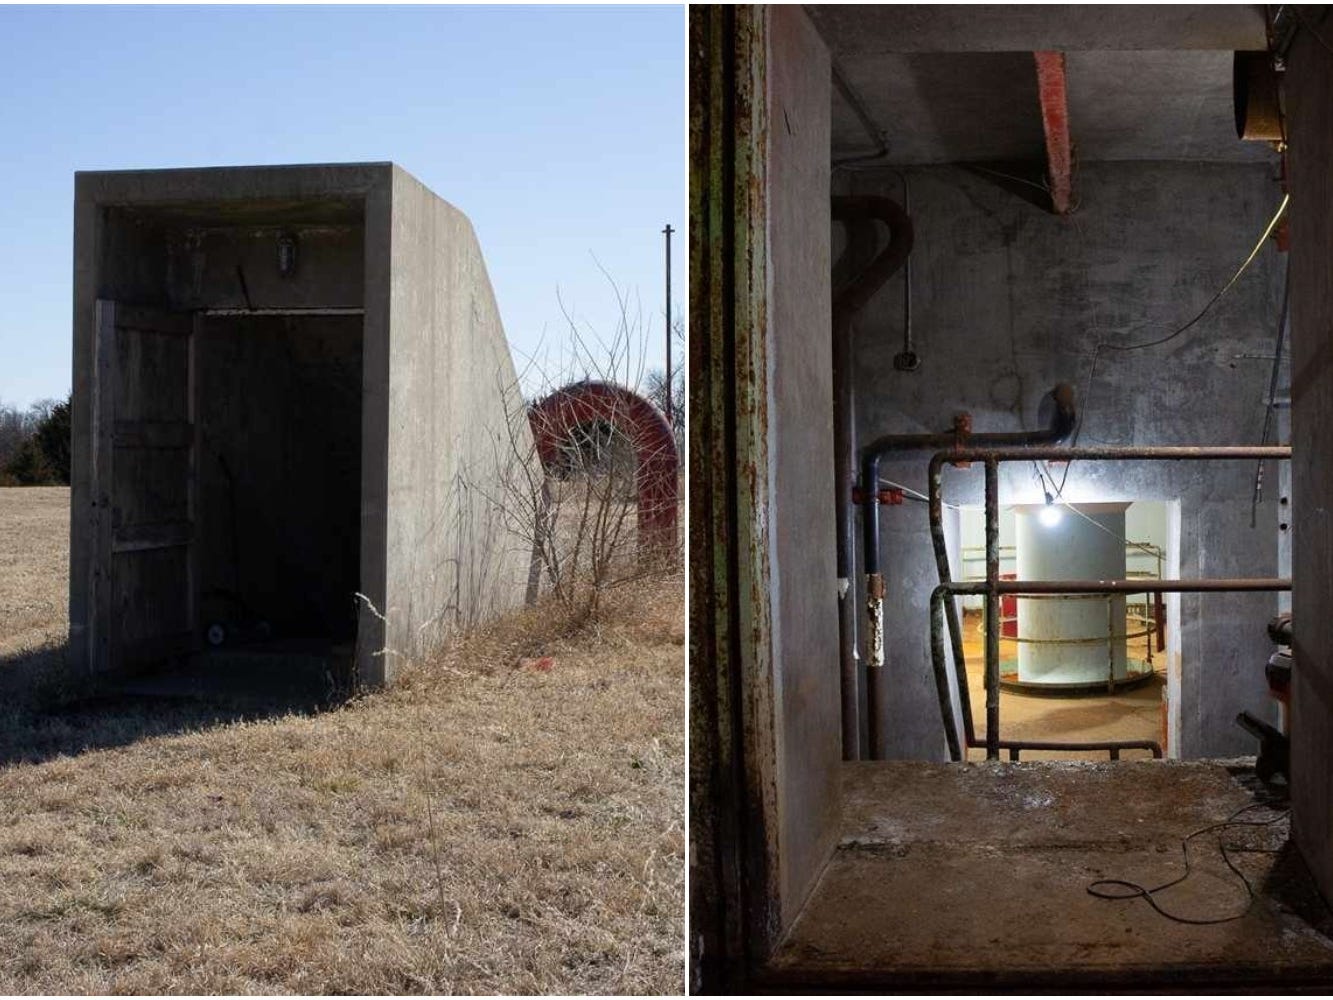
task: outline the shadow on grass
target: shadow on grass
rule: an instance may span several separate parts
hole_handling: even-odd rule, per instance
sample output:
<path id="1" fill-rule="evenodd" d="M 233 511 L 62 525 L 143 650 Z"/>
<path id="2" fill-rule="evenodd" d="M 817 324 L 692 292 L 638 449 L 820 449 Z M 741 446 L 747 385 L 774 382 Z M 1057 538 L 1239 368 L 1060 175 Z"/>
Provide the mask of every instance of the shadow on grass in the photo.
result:
<path id="1" fill-rule="evenodd" d="M 0 767 L 22 763 L 38 763 L 58 757 L 123 746 L 153 737 L 191 732 L 218 726 L 295 714 L 311 714 L 333 708 L 345 700 L 321 669 L 275 670 L 272 660 L 243 664 L 227 663 L 225 670 L 205 658 L 150 673 L 97 679 L 72 677 L 66 666 L 66 645 L 61 644 L 0 658 Z"/>

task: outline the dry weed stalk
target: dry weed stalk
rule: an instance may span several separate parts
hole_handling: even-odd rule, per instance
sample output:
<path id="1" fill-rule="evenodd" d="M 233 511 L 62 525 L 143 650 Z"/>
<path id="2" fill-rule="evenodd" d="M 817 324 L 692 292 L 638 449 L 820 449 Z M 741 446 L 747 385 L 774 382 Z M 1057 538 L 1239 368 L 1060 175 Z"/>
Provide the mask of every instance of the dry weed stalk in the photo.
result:
<path id="1" fill-rule="evenodd" d="M 545 356 L 540 368 L 532 358 L 515 382 L 498 385 L 508 415 L 506 435 L 495 443 L 501 486 L 496 506 L 504 512 L 508 528 L 531 548 L 527 601 L 531 607 L 544 591 L 554 596 L 578 627 L 597 618 L 604 594 L 612 587 L 658 575 L 675 564 L 679 556 L 678 538 L 663 546 L 639 537 L 636 476 L 641 463 L 651 462 L 664 447 L 675 461 L 675 444 L 656 445 L 635 428 L 625 403 L 612 400 L 596 419 L 580 417 L 562 442 L 557 461 L 543 463 L 533 431 L 534 402 L 564 388 L 588 384 L 621 387 L 642 398 L 653 395 L 643 366 L 647 333 L 639 311 L 632 310 L 629 298 L 608 278 L 618 306 L 618 324 L 608 340 L 579 322 L 560 301 L 568 338 L 563 357 Z"/>

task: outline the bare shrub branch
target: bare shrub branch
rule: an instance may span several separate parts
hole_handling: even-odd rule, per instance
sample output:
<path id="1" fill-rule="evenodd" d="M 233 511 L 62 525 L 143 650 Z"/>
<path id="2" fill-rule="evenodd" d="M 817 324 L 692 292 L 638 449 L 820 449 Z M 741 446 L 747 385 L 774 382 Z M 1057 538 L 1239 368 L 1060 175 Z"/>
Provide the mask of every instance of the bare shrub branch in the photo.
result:
<path id="1" fill-rule="evenodd" d="M 502 470 L 493 506 L 502 513 L 506 528 L 529 545 L 531 564 L 526 587 L 529 605 L 543 593 L 552 594 L 581 621 L 597 616 L 602 594 L 609 588 L 658 571 L 662 564 L 645 557 L 648 539 L 639 539 L 638 481 L 640 461 L 661 457 L 635 427 L 621 402 L 595 419 L 569 418 L 575 425 L 560 441 L 559 452 L 550 468 L 543 465 L 532 427 L 536 404 L 556 391 L 582 383 L 606 383 L 651 400 L 651 381 L 645 365 L 647 331 L 639 304 L 621 289 L 599 263 L 617 306 L 615 328 L 604 334 L 580 320 L 556 292 L 566 334 L 560 355 L 548 345 L 540 367 L 530 358 L 517 381 L 497 376 L 497 389 L 506 410 L 505 432 L 493 442 L 495 465 Z"/>

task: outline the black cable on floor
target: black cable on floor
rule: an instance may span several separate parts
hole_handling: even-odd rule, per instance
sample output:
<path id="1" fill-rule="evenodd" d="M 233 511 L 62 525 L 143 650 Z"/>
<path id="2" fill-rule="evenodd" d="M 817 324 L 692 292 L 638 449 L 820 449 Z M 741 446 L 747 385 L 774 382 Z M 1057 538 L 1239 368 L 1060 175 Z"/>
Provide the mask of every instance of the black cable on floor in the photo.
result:
<path id="1" fill-rule="evenodd" d="M 1192 868 L 1189 852 L 1189 841 L 1210 832 L 1235 827 L 1268 827 L 1290 817 L 1290 809 L 1283 809 L 1272 819 L 1255 822 L 1237 821 L 1236 817 L 1258 808 L 1273 808 L 1269 803 L 1253 803 L 1238 810 L 1225 820 L 1196 830 L 1182 839 L 1181 844 L 1186 870 L 1181 876 L 1150 889 L 1132 881 L 1117 879 L 1101 879 L 1091 882 L 1087 887 L 1087 892 L 1097 898 L 1115 900 L 1142 898 L 1159 914 L 1175 922 L 1193 925 L 1213 925 L 1241 919 L 1250 911 L 1256 897 L 1253 887 L 1248 879 L 1231 860 L 1227 846 L 1219 835 L 1218 844 L 1227 867 L 1244 883 L 1248 896 L 1248 903 L 1239 913 L 1223 917 L 1205 919 L 1185 917 L 1169 912 L 1155 898 L 1156 894 L 1182 883 L 1189 878 Z M 1117 887 L 1127 891 L 1115 892 L 1099 889 L 1099 886 Z M 1231 849 L 1240 852 L 1240 848 L 1233 845 Z"/>

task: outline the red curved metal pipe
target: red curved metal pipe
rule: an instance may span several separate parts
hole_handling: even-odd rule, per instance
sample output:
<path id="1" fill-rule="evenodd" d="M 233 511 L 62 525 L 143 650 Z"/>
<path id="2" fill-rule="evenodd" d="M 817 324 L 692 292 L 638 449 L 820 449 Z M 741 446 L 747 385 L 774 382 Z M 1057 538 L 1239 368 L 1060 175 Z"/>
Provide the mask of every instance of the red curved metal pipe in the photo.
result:
<path id="1" fill-rule="evenodd" d="M 670 424 L 650 401 L 624 387 L 600 381 L 585 381 L 559 389 L 532 405 L 528 414 L 539 457 L 548 471 L 560 460 L 562 449 L 575 427 L 601 421 L 618 429 L 630 442 L 636 457 L 637 524 L 640 555 L 674 551 L 677 539 L 679 457 Z"/>

